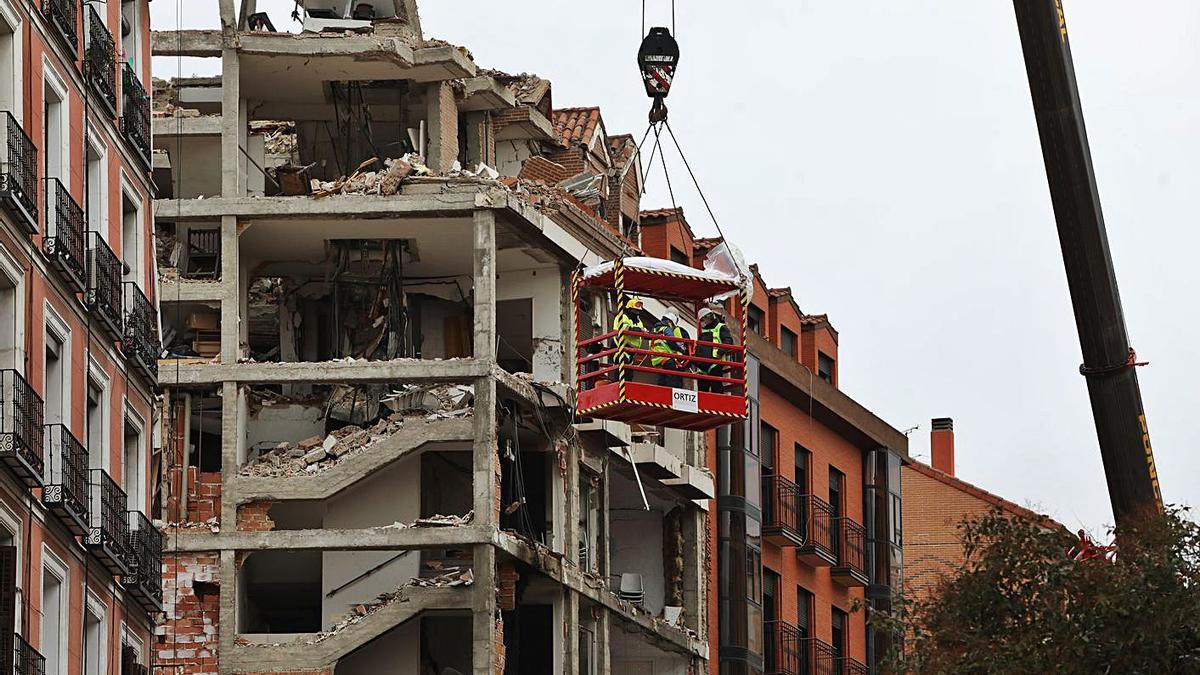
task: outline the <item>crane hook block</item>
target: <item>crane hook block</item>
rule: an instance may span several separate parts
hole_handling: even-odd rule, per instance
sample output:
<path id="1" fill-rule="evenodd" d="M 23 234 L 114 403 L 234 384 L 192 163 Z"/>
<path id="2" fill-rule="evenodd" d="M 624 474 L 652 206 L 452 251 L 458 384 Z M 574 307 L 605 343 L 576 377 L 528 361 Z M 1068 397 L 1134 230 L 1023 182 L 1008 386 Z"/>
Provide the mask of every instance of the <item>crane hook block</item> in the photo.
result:
<path id="1" fill-rule="evenodd" d="M 646 90 L 648 96 L 660 101 L 668 95 L 679 58 L 679 46 L 667 27 L 653 27 L 643 40 L 638 55 L 638 61 Z"/>

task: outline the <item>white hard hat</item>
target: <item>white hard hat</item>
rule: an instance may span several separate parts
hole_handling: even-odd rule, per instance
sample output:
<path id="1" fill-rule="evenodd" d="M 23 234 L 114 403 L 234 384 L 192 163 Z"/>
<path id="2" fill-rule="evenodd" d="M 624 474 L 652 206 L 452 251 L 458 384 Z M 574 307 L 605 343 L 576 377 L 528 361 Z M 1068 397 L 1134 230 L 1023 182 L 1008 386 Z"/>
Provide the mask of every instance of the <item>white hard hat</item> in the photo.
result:
<path id="1" fill-rule="evenodd" d="M 705 317 L 716 315 L 711 309 L 706 308 L 702 308 L 699 312 L 698 316 L 701 319 L 707 318 Z"/>
<path id="2" fill-rule="evenodd" d="M 679 318 L 677 314 L 672 311 L 668 311 L 662 315 L 663 320 L 669 321 L 674 324 L 679 324 Z"/>

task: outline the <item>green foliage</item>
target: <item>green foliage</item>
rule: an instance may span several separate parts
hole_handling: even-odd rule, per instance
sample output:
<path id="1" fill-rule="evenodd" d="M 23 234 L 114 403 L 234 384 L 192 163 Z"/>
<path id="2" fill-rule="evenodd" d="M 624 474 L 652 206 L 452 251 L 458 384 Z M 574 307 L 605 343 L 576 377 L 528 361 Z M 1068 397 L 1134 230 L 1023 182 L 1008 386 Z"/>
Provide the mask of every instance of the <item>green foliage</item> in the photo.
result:
<path id="1" fill-rule="evenodd" d="M 1066 551 L 1079 541 L 1065 530 L 1048 530 L 1026 520 L 995 512 L 960 525 L 967 560 L 957 577 L 945 579 L 926 600 L 898 597 L 890 614 L 872 614 L 875 626 L 905 637 L 883 670 L 889 673 L 977 675 L 1030 673 L 1151 675 L 1200 673 L 1200 530 L 1183 509 L 1173 509 L 1164 517 L 1150 519 L 1115 532 L 1120 547 L 1116 562 L 1102 559 L 1082 562 L 1071 561 Z"/>

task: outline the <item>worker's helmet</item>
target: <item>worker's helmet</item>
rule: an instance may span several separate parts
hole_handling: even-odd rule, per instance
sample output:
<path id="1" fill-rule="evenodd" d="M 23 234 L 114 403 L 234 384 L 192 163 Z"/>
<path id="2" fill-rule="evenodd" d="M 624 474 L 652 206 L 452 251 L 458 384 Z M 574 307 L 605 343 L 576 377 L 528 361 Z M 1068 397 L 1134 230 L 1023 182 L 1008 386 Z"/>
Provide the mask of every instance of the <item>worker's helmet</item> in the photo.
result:
<path id="1" fill-rule="evenodd" d="M 673 324 L 678 325 L 679 321 L 679 317 L 674 311 L 669 311 L 664 313 L 662 317 L 663 321 L 668 321 Z"/>
<path id="2" fill-rule="evenodd" d="M 699 312 L 698 316 L 700 320 L 704 320 L 710 317 L 716 318 L 716 313 L 710 309 L 706 308 L 702 308 Z"/>
<path id="3" fill-rule="evenodd" d="M 644 309 L 644 304 L 643 300 L 639 297 L 634 296 L 629 299 L 626 303 L 626 308 L 631 309 Z"/>

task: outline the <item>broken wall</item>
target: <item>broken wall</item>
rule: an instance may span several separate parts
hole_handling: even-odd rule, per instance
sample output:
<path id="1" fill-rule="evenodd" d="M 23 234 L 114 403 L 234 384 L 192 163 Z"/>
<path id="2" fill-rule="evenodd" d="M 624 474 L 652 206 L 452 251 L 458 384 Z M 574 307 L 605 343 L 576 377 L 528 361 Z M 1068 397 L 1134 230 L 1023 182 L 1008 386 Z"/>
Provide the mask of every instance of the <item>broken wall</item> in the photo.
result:
<path id="1" fill-rule="evenodd" d="M 156 670 L 171 671 L 180 675 L 218 675 L 217 660 L 219 636 L 219 560 L 215 553 L 164 555 L 163 602 L 164 620 L 155 627 L 156 645 L 154 662 Z"/>
<path id="2" fill-rule="evenodd" d="M 562 304 L 562 278 L 557 266 L 550 268 L 502 272 L 497 282 L 497 302 L 520 299 L 531 298 L 533 307 L 532 324 L 533 346 L 532 373 L 535 380 L 546 382 L 557 382 L 563 380 L 562 368 L 564 351 L 563 336 L 563 313 L 569 309 Z"/>

